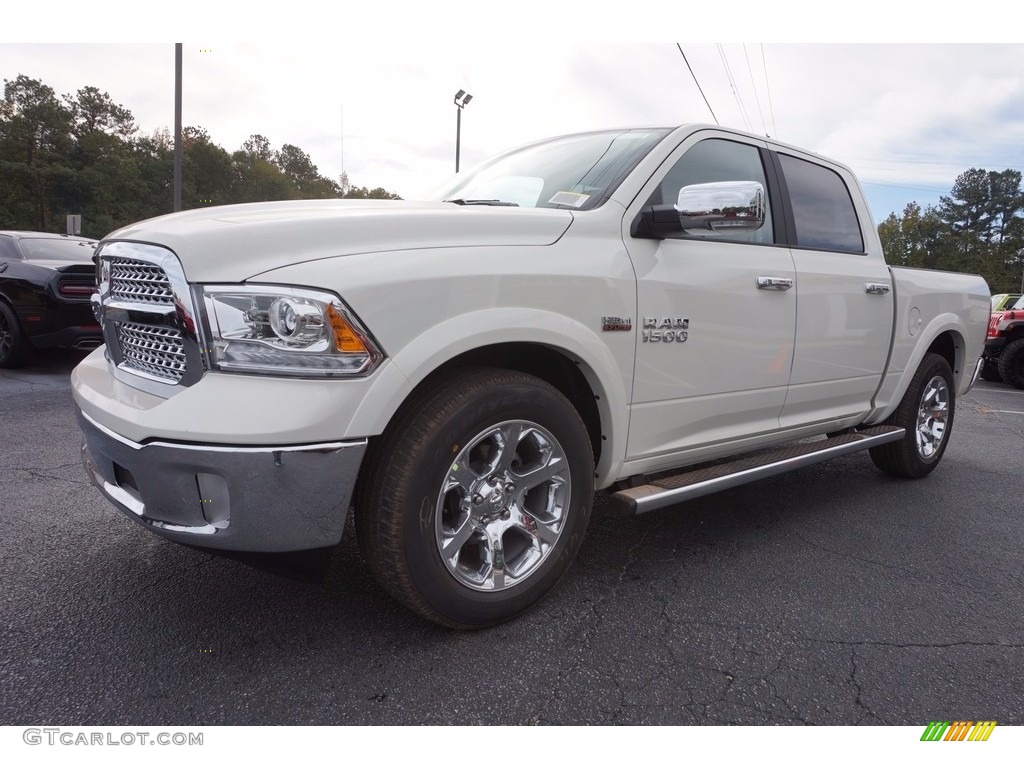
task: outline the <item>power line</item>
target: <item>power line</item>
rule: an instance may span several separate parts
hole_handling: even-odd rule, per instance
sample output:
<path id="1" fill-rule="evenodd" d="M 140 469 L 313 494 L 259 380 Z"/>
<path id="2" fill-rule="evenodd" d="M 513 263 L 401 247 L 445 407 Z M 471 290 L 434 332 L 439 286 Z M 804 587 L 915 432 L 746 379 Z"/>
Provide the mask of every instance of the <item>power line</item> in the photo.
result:
<path id="1" fill-rule="evenodd" d="M 760 47 L 761 47 L 762 66 L 764 72 L 766 88 L 769 106 L 769 111 L 772 124 L 772 132 L 777 138 L 777 128 L 775 123 L 775 119 L 767 70 L 765 55 L 765 48 L 763 42 Z"/>
<path id="2" fill-rule="evenodd" d="M 881 186 L 902 189 L 919 191 L 947 193 L 951 190 L 946 188 L 913 186 L 884 182 L 876 182 L 860 180 L 860 183 L 864 186 Z"/>
<path id="3" fill-rule="evenodd" d="M 683 51 L 680 44 L 676 43 L 678 49 L 692 76 L 697 87 L 716 123 L 716 125 L 721 125 L 700 85 L 698 80 Z"/>
<path id="4" fill-rule="evenodd" d="M 724 47 L 719 43 L 717 46 L 727 77 L 730 87 L 733 93 L 746 129 L 752 132 L 753 128 L 746 111 L 739 93 L 724 51 Z"/>
<path id="5" fill-rule="evenodd" d="M 746 43 L 743 44 L 743 49 L 746 62 L 755 97 L 755 99 L 762 125 L 764 131 L 767 136 L 767 125 L 766 125 L 763 112 L 758 94 L 758 89 L 754 79 L 754 78 L 748 52 L 746 47 Z"/>

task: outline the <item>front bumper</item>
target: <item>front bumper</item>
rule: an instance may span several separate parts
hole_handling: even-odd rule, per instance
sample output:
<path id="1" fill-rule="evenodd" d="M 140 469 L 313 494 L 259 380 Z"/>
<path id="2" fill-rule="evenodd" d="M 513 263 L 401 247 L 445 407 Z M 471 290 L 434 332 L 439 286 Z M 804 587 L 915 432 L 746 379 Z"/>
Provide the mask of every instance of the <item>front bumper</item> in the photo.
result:
<path id="1" fill-rule="evenodd" d="M 159 535 L 181 543 L 213 549 L 253 552 L 287 552 L 331 546 L 340 542 L 356 478 L 367 445 L 365 440 L 268 447 L 240 447 L 155 441 L 139 444 L 112 432 L 79 410 L 78 420 L 85 437 L 81 455 L 86 471 L 99 490 L 124 513 Z"/>

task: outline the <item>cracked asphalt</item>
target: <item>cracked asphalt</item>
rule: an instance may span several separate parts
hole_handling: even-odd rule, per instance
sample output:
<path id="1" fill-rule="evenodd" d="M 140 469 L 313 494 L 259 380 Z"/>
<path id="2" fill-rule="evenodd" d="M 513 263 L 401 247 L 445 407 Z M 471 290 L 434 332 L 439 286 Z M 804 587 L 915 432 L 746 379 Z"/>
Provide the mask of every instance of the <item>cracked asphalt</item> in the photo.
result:
<path id="1" fill-rule="evenodd" d="M 507 625 L 478 633 L 455 633 L 426 624 L 393 603 L 371 579 L 349 527 L 323 584 L 303 583 L 163 541 L 121 516 L 87 482 L 78 459 L 79 440 L 67 376 L 81 354 L 56 353 L 21 371 L 0 374 L 0 725 L 189 724 L 924 724 L 935 719 L 989 719 L 1024 725 L 1024 536 L 1021 479 L 1024 468 L 1024 392 L 983 382 L 959 403 L 953 437 L 940 469 L 923 481 L 901 481 L 878 473 L 866 455 L 853 455 L 641 517 L 617 516 L 598 498 L 592 523 L 577 563 L 560 586 L 531 613 Z"/>

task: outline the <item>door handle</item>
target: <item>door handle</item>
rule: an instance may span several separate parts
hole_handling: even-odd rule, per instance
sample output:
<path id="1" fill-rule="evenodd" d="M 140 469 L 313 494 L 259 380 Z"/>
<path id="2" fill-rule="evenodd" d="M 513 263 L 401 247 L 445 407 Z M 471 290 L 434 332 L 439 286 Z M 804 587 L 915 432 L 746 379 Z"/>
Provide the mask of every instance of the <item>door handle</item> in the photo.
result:
<path id="1" fill-rule="evenodd" d="M 793 279 L 785 277 L 769 276 L 757 276 L 756 283 L 758 289 L 762 290 L 785 291 L 793 287 Z"/>
<path id="2" fill-rule="evenodd" d="M 867 282 L 865 285 L 865 290 L 867 294 L 883 295 L 889 293 L 892 287 L 888 284 Z"/>

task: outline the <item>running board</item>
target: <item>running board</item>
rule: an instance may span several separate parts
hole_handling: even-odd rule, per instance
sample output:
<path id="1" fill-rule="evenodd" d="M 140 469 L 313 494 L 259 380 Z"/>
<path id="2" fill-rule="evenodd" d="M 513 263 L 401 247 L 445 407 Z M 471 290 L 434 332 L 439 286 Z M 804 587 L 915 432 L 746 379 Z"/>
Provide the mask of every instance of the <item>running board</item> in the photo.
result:
<path id="1" fill-rule="evenodd" d="M 688 470 L 653 480 L 647 484 L 621 490 L 610 495 L 611 504 L 636 515 L 780 474 L 840 456 L 896 441 L 904 437 L 905 428 L 880 425 L 833 437 L 805 442 L 790 443 L 781 447 L 725 462 Z"/>

